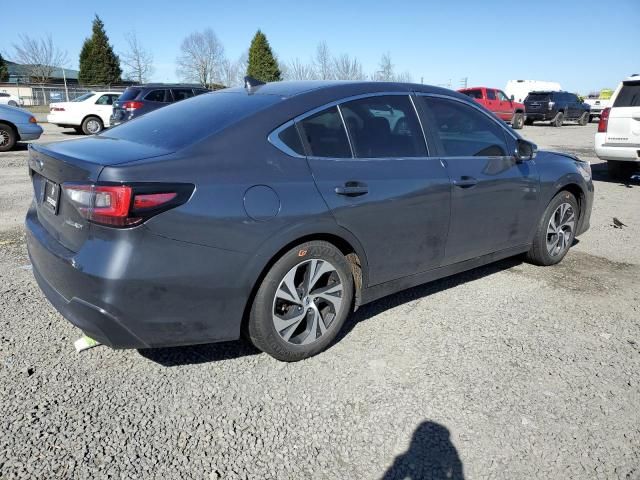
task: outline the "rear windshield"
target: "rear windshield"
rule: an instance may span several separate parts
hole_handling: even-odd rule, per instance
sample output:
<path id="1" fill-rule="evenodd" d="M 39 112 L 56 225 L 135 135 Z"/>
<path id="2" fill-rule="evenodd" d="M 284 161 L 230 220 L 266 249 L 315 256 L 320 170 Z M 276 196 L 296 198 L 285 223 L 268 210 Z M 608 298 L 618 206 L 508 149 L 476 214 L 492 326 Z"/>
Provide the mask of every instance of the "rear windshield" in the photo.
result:
<path id="1" fill-rule="evenodd" d="M 76 99 L 70 100 L 73 102 L 82 102 L 93 96 L 94 94 L 93 92 L 89 92 L 80 96 L 75 98 Z"/>
<path id="2" fill-rule="evenodd" d="M 525 101 L 530 101 L 528 102 L 535 101 L 548 101 L 550 96 L 549 94 L 537 94 L 533 93 L 535 94 L 530 94 L 526 97 Z"/>
<path id="3" fill-rule="evenodd" d="M 118 100 L 121 101 L 126 101 L 135 99 L 141 91 L 141 89 L 139 88 L 127 88 L 124 93 L 120 96 Z"/>
<path id="4" fill-rule="evenodd" d="M 197 96 L 156 110 L 105 131 L 101 136 L 150 145 L 174 151 L 193 144 L 212 134 L 217 132 L 246 117 L 278 102 L 282 98 L 274 95 L 248 95 L 242 92 L 216 92 Z"/>
<path id="5" fill-rule="evenodd" d="M 624 82 L 622 87 L 614 103 L 613 107 L 635 107 L 640 106 L 640 81 L 635 82 Z"/>

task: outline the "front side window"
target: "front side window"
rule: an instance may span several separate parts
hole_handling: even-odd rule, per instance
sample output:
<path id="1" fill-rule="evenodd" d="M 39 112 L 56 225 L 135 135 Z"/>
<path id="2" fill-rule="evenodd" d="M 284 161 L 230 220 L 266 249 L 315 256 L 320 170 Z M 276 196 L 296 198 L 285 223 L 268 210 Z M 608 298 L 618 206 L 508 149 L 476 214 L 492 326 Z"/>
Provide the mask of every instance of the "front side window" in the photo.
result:
<path id="1" fill-rule="evenodd" d="M 166 90 L 160 89 L 158 90 L 153 90 L 150 92 L 145 96 L 145 100 L 150 101 L 167 103 L 165 102 L 169 101 L 165 99 L 165 96 Z"/>
<path id="2" fill-rule="evenodd" d="M 492 119 L 472 106 L 457 101 L 434 97 L 422 97 L 425 105 L 425 112 L 428 124 L 425 128 L 430 129 L 439 140 L 445 156 L 458 157 L 485 156 L 507 156 L 507 146 L 504 130 Z"/>
<path id="3" fill-rule="evenodd" d="M 504 101 L 509 101 L 509 99 L 504 92 L 500 91 L 497 91 L 498 99 L 501 101 L 506 102 Z"/>
<path id="4" fill-rule="evenodd" d="M 316 157 L 341 158 L 351 158 L 352 154 L 342 120 L 338 111 L 337 107 L 334 106 L 301 120 L 300 124 L 310 151 L 310 155 Z"/>
<path id="5" fill-rule="evenodd" d="M 351 140 L 354 151 L 354 156 L 360 158 L 417 157 L 426 157 L 427 153 L 421 128 L 413 106 L 408 96 L 404 95 L 387 95 L 370 97 L 356 100 L 345 103 L 340 106 Z"/>

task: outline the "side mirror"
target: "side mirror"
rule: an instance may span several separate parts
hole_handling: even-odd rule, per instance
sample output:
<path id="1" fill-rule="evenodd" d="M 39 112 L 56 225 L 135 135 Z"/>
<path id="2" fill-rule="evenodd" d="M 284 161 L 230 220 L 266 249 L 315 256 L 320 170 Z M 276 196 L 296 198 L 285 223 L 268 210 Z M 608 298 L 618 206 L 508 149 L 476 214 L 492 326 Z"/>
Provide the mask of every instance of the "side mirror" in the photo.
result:
<path id="1" fill-rule="evenodd" d="M 515 98 L 513 94 L 510 96 L 510 100 L 513 102 Z"/>
<path id="2" fill-rule="evenodd" d="M 522 139 L 518 139 L 515 154 L 515 158 L 517 163 L 522 163 L 526 161 L 531 160 L 536 157 L 537 149 L 537 145 L 531 142 Z"/>

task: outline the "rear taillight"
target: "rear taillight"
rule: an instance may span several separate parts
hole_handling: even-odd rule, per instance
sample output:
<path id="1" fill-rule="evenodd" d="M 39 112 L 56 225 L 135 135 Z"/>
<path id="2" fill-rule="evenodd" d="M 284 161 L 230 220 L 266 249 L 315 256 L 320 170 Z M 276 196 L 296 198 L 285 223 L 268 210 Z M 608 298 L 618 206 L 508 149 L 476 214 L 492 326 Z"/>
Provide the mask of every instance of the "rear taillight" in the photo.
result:
<path id="1" fill-rule="evenodd" d="M 598 126 L 598 132 L 601 133 L 606 133 L 608 128 L 608 122 L 610 111 L 610 107 L 607 107 L 601 111 L 600 118 Z"/>
<path id="2" fill-rule="evenodd" d="M 122 185 L 104 185 L 67 183 L 63 185 L 63 189 L 68 198 L 82 216 L 91 222 L 107 226 L 118 227 L 130 227 L 141 223 L 152 216 L 185 203 L 193 191 L 193 185 L 180 184 L 176 185 L 150 184 Z"/>
<path id="3" fill-rule="evenodd" d="M 37 119 L 33 116 L 29 118 L 29 123 L 31 123 L 36 124 L 37 123 Z"/>
<path id="4" fill-rule="evenodd" d="M 132 111 L 142 107 L 143 103 L 139 101 L 125 101 L 122 106 L 125 110 L 130 111 Z"/>
<path id="5" fill-rule="evenodd" d="M 548 104 L 548 110 L 552 110 L 555 104 L 555 102 L 550 101 Z"/>

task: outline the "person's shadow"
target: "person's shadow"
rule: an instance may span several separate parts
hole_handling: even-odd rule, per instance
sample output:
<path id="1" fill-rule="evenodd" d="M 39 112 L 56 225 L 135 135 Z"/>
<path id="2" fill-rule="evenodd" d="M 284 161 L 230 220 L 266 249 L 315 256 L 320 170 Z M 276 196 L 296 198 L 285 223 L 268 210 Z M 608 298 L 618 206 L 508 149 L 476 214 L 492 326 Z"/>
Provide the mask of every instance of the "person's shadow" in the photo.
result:
<path id="1" fill-rule="evenodd" d="M 464 480 L 463 466 L 457 452 L 450 439 L 450 434 L 447 428 L 435 422 L 425 421 L 418 426 L 413 435 L 409 449 L 403 454 L 396 457 L 393 464 L 385 473 L 381 480 Z"/>

